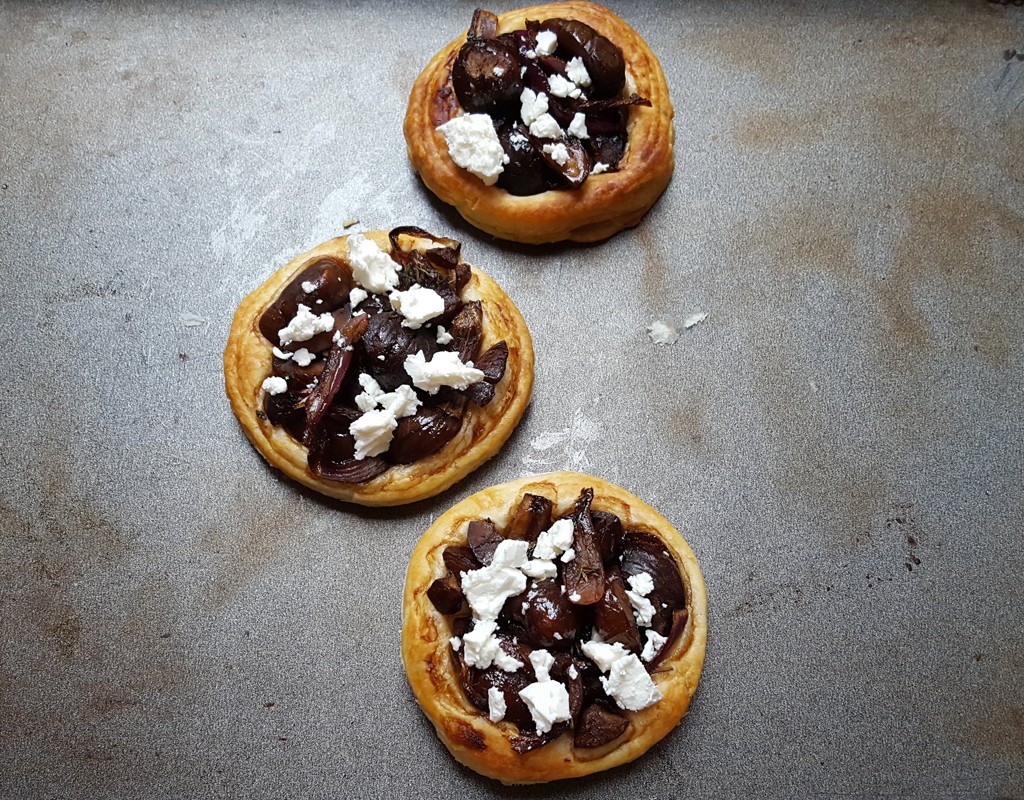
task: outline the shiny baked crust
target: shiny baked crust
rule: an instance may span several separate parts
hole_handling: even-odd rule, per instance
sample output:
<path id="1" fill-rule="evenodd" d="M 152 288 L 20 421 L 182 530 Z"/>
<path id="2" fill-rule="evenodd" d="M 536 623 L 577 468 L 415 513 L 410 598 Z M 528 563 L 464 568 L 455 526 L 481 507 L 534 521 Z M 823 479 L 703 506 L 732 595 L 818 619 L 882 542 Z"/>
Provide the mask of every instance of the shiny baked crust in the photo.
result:
<path id="1" fill-rule="evenodd" d="M 521 314 L 500 286 L 477 267 L 472 267 L 472 277 L 462 291 L 463 299 L 484 301 L 482 351 L 504 339 L 509 349 L 505 375 L 497 385 L 493 400 L 482 409 L 470 403 L 459 434 L 437 453 L 408 465 L 396 465 L 362 485 L 323 480 L 308 470 L 306 448 L 283 429 L 262 418 L 263 394 L 262 383 L 271 371 L 273 345 L 260 334 L 259 320 L 266 308 L 272 304 L 294 276 L 323 256 L 332 256 L 347 264 L 347 235 L 329 240 L 288 262 L 243 300 L 234 316 L 224 355 L 226 389 L 233 410 L 249 439 L 266 460 L 291 478 L 323 494 L 360 505 L 381 506 L 405 504 L 433 496 L 455 483 L 494 455 L 511 434 L 528 405 L 532 393 L 534 356 L 531 337 Z M 386 251 L 391 251 L 387 230 L 364 233 Z"/>
<path id="2" fill-rule="evenodd" d="M 628 491 L 595 477 L 576 473 L 560 472 L 516 480 L 480 491 L 452 507 L 427 530 L 412 553 L 406 580 L 403 612 L 402 653 L 408 679 L 416 699 L 434 725 L 438 736 L 457 760 L 478 772 L 508 784 L 536 783 L 586 775 L 620 765 L 639 757 L 677 725 L 687 710 L 698 683 L 706 650 L 707 602 L 704 581 L 693 551 L 664 517 Z M 686 592 L 689 617 L 685 629 L 652 675 L 664 698 L 641 712 L 623 712 L 631 722 L 623 736 L 600 748 L 574 749 L 570 734 L 520 756 L 511 748 L 508 737 L 518 735 L 516 726 L 507 722 L 494 723 L 466 700 L 450 651 L 449 638 L 452 634 L 448 620 L 434 608 L 426 593 L 433 580 L 445 574 L 442 552 L 448 544 L 465 544 L 467 525 L 471 520 L 489 518 L 502 530 L 525 492 L 542 495 L 553 501 L 556 517 L 569 513 L 582 488 L 594 488 L 593 509 L 617 513 L 625 527 L 647 531 L 660 537 L 679 565 Z"/>
<path id="3" fill-rule="evenodd" d="M 457 166 L 449 156 L 444 136 L 435 129 L 461 111 L 452 89 L 447 98 L 438 95 L 451 87 L 450 68 L 466 38 L 465 32 L 447 45 L 431 60 L 413 85 L 404 124 L 409 159 L 427 187 L 444 202 L 453 205 L 470 224 L 503 239 L 534 244 L 569 240 L 586 243 L 605 239 L 625 228 L 635 226 L 668 186 L 673 170 L 674 114 L 661 64 L 644 41 L 627 23 L 603 6 L 578 0 L 522 8 L 499 15 L 499 34 L 524 27 L 527 19 L 542 21 L 556 17 L 571 18 L 586 23 L 622 49 L 626 68 L 626 92 L 635 92 L 651 101 L 651 107 L 635 106 L 629 112 L 627 148 L 617 171 L 590 176 L 578 189 L 548 191 L 530 196 L 514 196 L 497 186 L 487 186 L 473 174 Z"/>

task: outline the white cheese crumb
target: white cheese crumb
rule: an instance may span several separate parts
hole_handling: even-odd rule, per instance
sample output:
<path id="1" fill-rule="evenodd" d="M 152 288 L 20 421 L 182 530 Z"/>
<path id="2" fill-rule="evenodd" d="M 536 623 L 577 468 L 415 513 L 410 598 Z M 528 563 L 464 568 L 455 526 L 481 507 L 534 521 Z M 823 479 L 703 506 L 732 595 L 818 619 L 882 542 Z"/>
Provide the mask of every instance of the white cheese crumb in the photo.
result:
<path id="1" fill-rule="evenodd" d="M 334 316 L 328 312 L 318 315 L 313 314 L 308 306 L 299 304 L 295 315 L 286 326 L 278 331 L 278 336 L 282 345 L 286 345 L 299 341 L 307 341 L 319 333 L 331 330 L 334 326 Z"/>
<path id="2" fill-rule="evenodd" d="M 364 413 L 375 409 L 378 405 L 378 399 L 384 394 L 383 391 L 375 379 L 367 373 L 360 373 L 358 377 L 358 381 L 363 390 L 360 394 L 356 395 L 354 401 L 358 409 Z"/>
<path id="3" fill-rule="evenodd" d="M 405 358 L 404 367 L 414 386 L 433 395 L 444 385 L 461 390 L 484 379 L 484 373 L 473 366 L 472 362 L 463 363 L 456 352 L 448 351 L 438 351 L 428 362 L 424 354 L 422 350 Z"/>
<path id="4" fill-rule="evenodd" d="M 194 313 L 183 313 L 180 317 L 181 323 L 186 327 L 198 327 L 207 323 L 206 319 Z"/>
<path id="5" fill-rule="evenodd" d="M 652 705 L 661 699 L 662 695 L 639 659 L 634 653 L 614 661 L 607 678 L 601 677 L 601 683 L 606 692 L 625 710 L 639 711 Z"/>
<path id="6" fill-rule="evenodd" d="M 641 596 L 647 596 L 654 588 L 654 584 L 652 576 L 646 572 L 641 572 L 627 578 L 627 583 L 631 589 Z"/>
<path id="7" fill-rule="evenodd" d="M 462 589 L 475 617 L 481 620 L 496 620 L 505 601 L 509 598 L 522 592 L 526 587 L 526 577 L 519 568 L 527 561 L 528 542 L 520 540 L 504 540 L 497 545 L 490 565 L 463 573 L 462 578 Z"/>
<path id="8" fill-rule="evenodd" d="M 358 233 L 349 235 L 347 242 L 349 262 L 356 282 L 367 291 L 374 293 L 384 293 L 397 286 L 399 265 L 372 240 Z"/>
<path id="9" fill-rule="evenodd" d="M 575 664 L 570 664 L 567 673 L 568 677 L 573 680 L 577 679 L 579 674 Z"/>
<path id="10" fill-rule="evenodd" d="M 647 630 L 647 638 L 641 656 L 642 660 L 646 662 L 653 660 L 668 639 L 652 629 Z"/>
<path id="11" fill-rule="evenodd" d="M 362 460 L 367 457 L 379 455 L 387 451 L 390 445 L 397 422 L 396 417 L 385 409 L 367 411 L 349 425 L 349 433 L 354 437 L 355 443 L 354 460 Z"/>
<path id="12" fill-rule="evenodd" d="M 567 550 L 571 547 L 574 535 L 574 525 L 572 520 L 568 518 L 562 518 L 553 523 L 548 530 L 541 532 L 534 547 L 533 556 L 538 559 L 553 559 Z"/>
<path id="13" fill-rule="evenodd" d="M 436 128 L 445 138 L 450 156 L 455 163 L 478 177 L 487 186 L 493 185 L 504 170 L 504 166 L 510 159 L 504 152 L 491 119 L 487 114 L 466 114 L 452 119 Z"/>
<path id="14" fill-rule="evenodd" d="M 644 627 L 650 627 L 655 611 L 652 603 L 646 598 L 634 591 L 627 590 L 626 594 L 634 610 L 634 615 L 639 626 Z"/>
<path id="15" fill-rule="evenodd" d="M 698 311 L 686 317 L 683 322 L 684 329 L 688 329 L 706 319 L 708 315 L 707 312 Z"/>
<path id="16" fill-rule="evenodd" d="M 564 166 L 569 160 L 569 154 L 565 144 L 561 142 L 553 144 L 545 144 L 542 148 L 543 152 L 551 157 L 559 165 Z"/>
<path id="17" fill-rule="evenodd" d="M 524 601 L 521 606 L 521 613 L 525 615 L 528 611 L 529 607 L 529 603 L 526 601 Z"/>
<path id="18" fill-rule="evenodd" d="M 591 78 L 581 58 L 577 56 L 569 60 L 566 65 L 566 76 L 577 85 L 583 87 L 589 87 L 592 83 Z"/>
<path id="19" fill-rule="evenodd" d="M 521 107 L 521 119 L 525 125 L 530 126 L 538 119 L 548 111 L 548 99 L 546 94 L 542 92 L 538 93 L 527 87 L 523 89 L 520 97 Z"/>
<path id="20" fill-rule="evenodd" d="M 349 292 L 349 304 L 353 310 L 364 300 L 368 297 L 368 292 L 360 287 L 356 286 Z"/>
<path id="21" fill-rule="evenodd" d="M 589 133 L 586 124 L 586 118 L 583 113 L 577 112 L 574 116 L 568 127 L 568 133 L 580 139 L 589 139 Z"/>
<path id="22" fill-rule="evenodd" d="M 293 360 L 299 367 L 306 367 L 316 359 L 316 355 L 305 348 L 301 348 L 293 353 Z"/>
<path id="23" fill-rule="evenodd" d="M 577 603 L 582 599 L 578 592 L 574 591 L 569 595 L 569 600 L 574 603 Z"/>
<path id="24" fill-rule="evenodd" d="M 591 169 L 591 174 L 594 175 L 601 174 L 606 172 L 610 169 L 609 165 L 603 162 L 596 162 Z"/>
<path id="25" fill-rule="evenodd" d="M 502 720 L 506 712 L 506 703 L 502 691 L 493 686 L 488 688 L 488 703 L 489 719 L 493 722 L 498 722 Z"/>
<path id="26" fill-rule="evenodd" d="M 576 555 L 574 548 L 569 547 L 562 555 L 560 559 L 562 563 L 568 563 L 574 560 Z"/>
<path id="27" fill-rule="evenodd" d="M 552 579 L 557 576 L 557 567 L 552 560 L 535 559 L 527 562 L 521 567 L 522 572 L 527 576 L 533 578 L 538 581 Z"/>
<path id="28" fill-rule="evenodd" d="M 524 54 L 527 58 L 534 59 L 537 57 L 537 52 L 533 49 L 527 49 Z"/>
<path id="29" fill-rule="evenodd" d="M 278 358 L 284 360 L 290 360 L 293 354 L 290 352 L 283 351 L 277 347 L 273 347 L 272 349 L 274 356 Z"/>
<path id="30" fill-rule="evenodd" d="M 575 96 L 579 97 L 580 91 L 575 84 L 558 73 L 554 73 L 548 79 L 549 90 L 551 95 L 556 97 L 563 98 Z"/>
<path id="31" fill-rule="evenodd" d="M 622 644 L 618 643 L 611 644 L 593 640 L 582 644 L 582 651 L 589 659 L 595 663 L 602 672 L 608 672 L 617 660 L 629 654 Z"/>
<path id="32" fill-rule="evenodd" d="M 452 647 L 456 652 L 460 649 L 462 645 L 462 641 L 460 637 L 454 636 L 449 639 L 449 641 Z"/>
<path id="33" fill-rule="evenodd" d="M 438 325 L 435 339 L 438 344 L 443 345 L 450 344 L 453 340 L 452 336 L 442 325 Z"/>
<path id="34" fill-rule="evenodd" d="M 495 636 L 496 624 L 494 620 L 478 620 L 474 622 L 474 628 L 463 636 L 463 652 L 466 663 L 471 666 L 475 666 L 482 669 L 495 665 L 507 672 L 514 672 L 521 668 L 524 664 L 505 653 L 500 646 L 500 640 Z"/>
<path id="35" fill-rule="evenodd" d="M 656 321 L 646 327 L 650 338 L 655 344 L 664 345 L 670 345 L 675 343 L 678 339 L 679 335 L 675 328 L 661 321 Z"/>
<path id="36" fill-rule="evenodd" d="M 384 409 L 398 418 L 406 417 L 415 414 L 421 403 L 413 388 L 407 384 L 398 386 L 394 392 L 382 394 L 377 400 Z"/>
<path id="37" fill-rule="evenodd" d="M 359 220 L 356 218 L 349 218 L 342 222 L 342 227 L 346 229 L 353 226 L 357 224 Z"/>
<path id="38" fill-rule="evenodd" d="M 570 714 L 568 693 L 564 685 L 557 681 L 547 680 L 531 683 L 519 692 L 519 697 L 523 700 L 531 714 L 538 733 L 547 733 L 555 723 L 570 720 Z"/>
<path id="39" fill-rule="evenodd" d="M 535 50 L 537 54 L 547 56 L 553 54 L 557 47 L 557 36 L 553 31 L 547 30 L 542 30 L 537 33 L 536 37 L 536 45 Z"/>
<path id="40" fill-rule="evenodd" d="M 304 281 L 301 283 L 301 287 L 304 293 L 308 294 L 313 292 L 317 288 L 314 282 L 308 281 Z"/>
<path id="41" fill-rule="evenodd" d="M 502 77 L 505 73 L 505 68 L 499 66 L 495 66 L 492 70 L 492 74 L 496 77 Z"/>
<path id="42" fill-rule="evenodd" d="M 433 289 L 425 288 L 416 283 L 407 290 L 392 292 L 389 297 L 391 307 L 403 317 L 402 326 L 415 330 L 421 328 L 424 323 L 444 313 L 445 307 L 444 299 Z"/>
<path id="43" fill-rule="evenodd" d="M 549 681 L 550 677 L 549 671 L 554 662 L 554 657 L 545 649 L 536 649 L 529 654 L 529 658 L 538 682 Z"/>
<path id="44" fill-rule="evenodd" d="M 265 379 L 262 384 L 262 389 L 270 395 L 277 395 L 287 391 L 287 383 L 284 378 L 277 376 L 270 376 Z"/>
<path id="45" fill-rule="evenodd" d="M 554 139 L 562 137 L 564 133 L 553 116 L 545 112 L 533 122 L 529 127 L 531 135 L 540 138 Z"/>

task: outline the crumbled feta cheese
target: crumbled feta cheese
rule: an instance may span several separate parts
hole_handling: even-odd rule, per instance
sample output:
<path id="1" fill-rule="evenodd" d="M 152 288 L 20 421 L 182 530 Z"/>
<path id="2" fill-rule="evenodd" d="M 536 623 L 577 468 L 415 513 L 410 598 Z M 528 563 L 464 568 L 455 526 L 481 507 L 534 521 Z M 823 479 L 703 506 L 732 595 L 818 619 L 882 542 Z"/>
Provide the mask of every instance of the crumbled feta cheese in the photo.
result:
<path id="1" fill-rule="evenodd" d="M 563 553 L 571 547 L 574 536 L 574 522 L 569 518 L 562 518 L 553 523 L 549 529 L 539 534 L 534 548 L 533 557 L 539 559 L 553 559 Z"/>
<path id="2" fill-rule="evenodd" d="M 528 611 L 529 607 L 529 603 L 526 601 L 524 601 L 521 606 L 521 613 L 525 615 Z"/>
<path id="3" fill-rule="evenodd" d="M 399 265 L 372 240 L 357 232 L 348 236 L 348 255 L 354 278 L 359 285 L 371 293 L 384 293 L 397 286 Z"/>
<path id="4" fill-rule="evenodd" d="M 383 391 L 375 379 L 369 373 L 360 373 L 358 377 L 358 382 L 363 389 L 362 393 L 356 395 L 354 402 L 359 410 L 365 413 L 374 409 L 378 406 L 378 400 L 384 394 Z"/>
<path id="5" fill-rule="evenodd" d="M 559 681 L 548 680 L 531 683 L 518 693 L 526 705 L 536 726 L 537 732 L 541 734 L 549 732 L 555 723 L 567 721 L 571 718 L 567 688 Z"/>
<path id="6" fill-rule="evenodd" d="M 538 93 L 527 87 L 523 89 L 520 97 L 521 107 L 521 118 L 524 124 L 528 126 L 532 125 L 535 121 L 548 112 L 548 97 L 544 92 Z"/>
<path id="7" fill-rule="evenodd" d="M 683 326 L 686 330 L 690 328 L 704 320 L 708 316 L 707 312 L 696 312 L 684 318 Z"/>
<path id="8" fill-rule="evenodd" d="M 574 560 L 576 556 L 576 552 L 574 548 L 568 548 L 562 555 L 560 560 L 564 563 L 568 563 Z"/>
<path id="9" fill-rule="evenodd" d="M 661 699 L 662 695 L 639 659 L 635 654 L 628 651 L 619 643 L 609 644 L 591 639 L 582 645 L 583 652 L 603 672 L 608 673 L 608 677 L 600 679 L 604 689 L 624 710 L 638 711 L 651 705 Z"/>
<path id="10" fill-rule="evenodd" d="M 438 351 L 428 362 L 422 350 L 405 358 L 404 367 L 414 386 L 434 395 L 443 385 L 462 390 L 484 378 L 484 373 L 469 363 L 463 363 L 456 352 L 448 351 Z"/>
<path id="11" fill-rule="evenodd" d="M 394 431 L 397 426 L 397 421 L 394 415 L 384 409 L 367 411 L 349 425 L 349 433 L 354 437 L 355 443 L 354 460 L 362 460 L 369 456 L 375 456 L 386 452 L 392 440 Z"/>
<path id="12" fill-rule="evenodd" d="M 442 325 L 438 325 L 435 339 L 438 344 L 443 345 L 450 344 L 453 340 L 452 336 Z"/>
<path id="13" fill-rule="evenodd" d="M 292 354 L 293 360 L 299 367 L 306 367 L 315 360 L 316 355 L 305 348 L 300 348 Z"/>
<path id="14" fill-rule="evenodd" d="M 491 119 L 487 114 L 466 114 L 452 119 L 436 128 L 445 138 L 450 156 L 455 163 L 480 178 L 485 185 L 493 185 L 504 170 L 504 166 L 510 159 L 504 152 Z"/>
<path id="15" fill-rule="evenodd" d="M 578 592 L 574 591 L 569 594 L 569 600 L 574 603 L 578 603 L 581 599 L 581 594 L 580 596 Z"/>
<path id="16" fill-rule="evenodd" d="M 568 132 L 572 135 L 580 139 L 589 139 L 589 133 L 586 124 L 586 118 L 583 113 L 577 112 L 568 127 Z"/>
<path id="17" fill-rule="evenodd" d="M 538 560 L 527 561 L 521 568 L 522 572 L 527 576 L 539 581 L 555 578 L 557 575 L 557 567 L 552 560 Z"/>
<path id="18" fill-rule="evenodd" d="M 581 92 L 575 84 L 558 73 L 554 73 L 548 79 L 549 90 L 551 95 L 556 97 L 563 98 L 571 97 L 575 98 L 579 96 Z"/>
<path id="19" fill-rule="evenodd" d="M 505 672 L 515 672 L 524 665 L 501 649 L 500 640 L 494 635 L 498 624 L 493 620 L 481 620 L 477 619 L 471 630 L 462 637 L 463 647 L 463 655 L 467 665 L 485 669 L 495 664 Z"/>
<path id="20" fill-rule="evenodd" d="M 272 351 L 275 357 L 284 360 L 288 360 L 292 358 L 292 353 L 283 351 L 277 347 L 273 347 Z"/>
<path id="21" fill-rule="evenodd" d="M 650 593 L 654 587 L 653 579 L 647 572 L 628 577 L 627 582 L 630 588 L 626 590 L 626 594 L 633 608 L 638 624 L 643 627 L 650 627 L 655 610 L 651 601 L 645 596 Z"/>
<path id="22" fill-rule="evenodd" d="M 554 662 L 554 657 L 546 649 L 535 649 L 529 655 L 529 659 L 534 670 L 538 682 L 549 681 L 550 677 L 549 671 Z"/>
<path id="23" fill-rule="evenodd" d="M 411 329 L 419 329 L 426 322 L 444 313 L 445 307 L 444 299 L 433 289 L 425 288 L 416 283 L 407 290 L 392 292 L 389 297 L 391 307 L 403 317 L 402 326 Z"/>
<path id="24" fill-rule="evenodd" d="M 595 175 L 604 173 L 611 169 L 609 165 L 603 162 L 597 162 L 592 166 L 591 171 L 591 175 Z"/>
<path id="25" fill-rule="evenodd" d="M 495 66 L 492 70 L 492 74 L 496 77 L 502 77 L 505 73 L 505 68 L 499 66 Z"/>
<path id="26" fill-rule="evenodd" d="M 538 138 L 543 138 L 554 139 L 562 137 L 564 133 L 553 116 L 545 112 L 529 126 L 530 134 Z"/>
<path id="27" fill-rule="evenodd" d="M 304 281 L 301 283 L 301 287 L 304 293 L 308 294 L 313 292 L 317 288 L 314 282 L 308 281 Z"/>
<path id="28" fill-rule="evenodd" d="M 566 65 L 566 76 L 578 86 L 583 87 L 590 87 L 592 80 L 581 58 L 577 56 L 569 60 Z"/>
<path id="29" fill-rule="evenodd" d="M 665 345 L 670 345 L 675 343 L 678 339 L 679 335 L 675 328 L 661 321 L 656 321 L 647 327 L 650 339 L 656 344 Z"/>
<path id="30" fill-rule="evenodd" d="M 503 540 L 497 546 L 490 565 L 463 573 L 462 578 L 462 589 L 475 617 L 481 620 L 496 620 L 505 601 L 510 597 L 521 593 L 526 587 L 526 577 L 519 568 L 527 561 L 528 542 L 520 540 Z"/>
<path id="31" fill-rule="evenodd" d="M 537 57 L 537 52 L 533 49 L 527 49 L 524 54 L 527 58 L 534 59 Z"/>
<path id="32" fill-rule="evenodd" d="M 574 680 L 578 678 L 579 674 L 575 664 L 571 664 L 568 668 L 567 673 L 570 679 Z"/>
<path id="33" fill-rule="evenodd" d="M 277 395 L 287 391 L 287 383 L 285 379 L 278 376 L 270 376 L 265 379 L 262 384 L 262 389 L 267 393 L 271 395 Z"/>
<path id="34" fill-rule="evenodd" d="M 651 628 L 647 632 L 647 638 L 641 656 L 642 660 L 646 662 L 652 661 L 667 641 L 667 637 L 661 635 Z"/>
<path id="35" fill-rule="evenodd" d="M 512 145 L 523 145 L 529 142 L 528 137 L 521 133 L 519 129 L 513 129 L 509 135 L 509 140 Z"/>
<path id="36" fill-rule="evenodd" d="M 377 401 L 384 409 L 398 418 L 406 417 L 415 414 L 421 403 L 413 388 L 406 383 L 397 387 L 395 391 L 378 396 Z"/>
<path id="37" fill-rule="evenodd" d="M 541 30 L 536 35 L 536 45 L 535 49 L 536 53 L 545 56 L 552 55 L 555 51 L 557 47 L 557 36 L 554 31 L 546 30 Z"/>
<path id="38" fill-rule="evenodd" d="M 595 663 L 602 672 L 608 672 L 616 661 L 630 654 L 621 643 L 610 644 L 593 640 L 591 640 L 582 644 L 582 651 L 591 661 Z"/>
<path id="39" fill-rule="evenodd" d="M 368 292 L 360 287 L 356 286 L 349 292 L 349 304 L 353 310 L 364 300 L 368 297 Z"/>
<path id="40" fill-rule="evenodd" d="M 294 342 L 307 341 L 320 333 L 331 330 L 334 326 L 334 315 L 328 312 L 318 315 L 313 314 L 308 306 L 299 304 L 295 315 L 286 326 L 278 331 L 278 336 L 282 345 L 287 345 Z"/>
<path id="41" fill-rule="evenodd" d="M 551 157 L 559 165 L 564 166 L 569 160 L 569 154 L 566 146 L 562 141 L 554 144 L 545 144 L 542 148 L 543 152 Z"/>
<path id="42" fill-rule="evenodd" d="M 462 644 L 461 638 L 457 636 L 454 636 L 449 639 L 449 641 L 452 647 L 456 652 L 461 648 Z"/>
<path id="43" fill-rule="evenodd" d="M 631 653 L 617 660 L 612 664 L 608 677 L 599 679 L 606 693 L 612 697 L 621 708 L 632 711 L 639 711 L 652 705 L 663 697 L 662 695 L 639 659 L 635 654 Z"/>
<path id="44" fill-rule="evenodd" d="M 646 572 L 641 572 L 627 578 L 627 582 L 630 588 L 641 596 L 647 596 L 654 588 L 654 584 L 652 576 Z"/>
<path id="45" fill-rule="evenodd" d="M 498 722 L 502 720 L 506 712 L 506 703 L 502 691 L 496 687 L 492 686 L 488 688 L 488 705 L 489 719 L 493 722 Z"/>

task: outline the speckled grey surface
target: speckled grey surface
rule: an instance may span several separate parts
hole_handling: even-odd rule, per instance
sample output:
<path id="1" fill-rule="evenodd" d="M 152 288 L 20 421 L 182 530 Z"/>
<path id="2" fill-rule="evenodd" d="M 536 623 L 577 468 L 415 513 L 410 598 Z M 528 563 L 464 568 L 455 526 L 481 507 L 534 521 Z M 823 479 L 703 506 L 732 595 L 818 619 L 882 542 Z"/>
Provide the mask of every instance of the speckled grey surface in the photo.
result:
<path id="1" fill-rule="evenodd" d="M 677 175 L 640 227 L 594 247 L 511 248 L 476 232 L 425 193 L 406 163 L 400 125 L 410 83 L 433 52 L 467 24 L 473 4 L 270 4 L 24 4 L 0 2 L 0 263 L 3 400 L 0 433 L 0 797 L 585 797 L 589 798 L 1024 797 L 1024 425 L 1024 56 L 1024 9 L 992 3 L 615 4 L 662 57 L 678 115 Z M 711 600 L 709 649 L 701 687 L 683 724 L 636 764 L 582 782 L 507 790 L 454 765 L 411 698 L 399 660 L 400 605 L 406 560 L 421 531 L 446 507 L 485 485 L 558 467 L 589 471 L 633 489 L 680 527 L 702 561 Z M 396 511 L 360 511 L 322 500 L 277 476 L 250 447 L 226 404 L 220 360 L 231 315 L 240 299 L 292 255 L 338 232 L 349 217 L 362 229 L 413 223 L 463 240 L 465 255 L 503 283 L 532 326 L 537 353 L 535 402 L 506 448 L 489 465 L 438 498 Z M 651 344 L 644 326 L 702 310 L 710 315 L 667 348 Z"/>

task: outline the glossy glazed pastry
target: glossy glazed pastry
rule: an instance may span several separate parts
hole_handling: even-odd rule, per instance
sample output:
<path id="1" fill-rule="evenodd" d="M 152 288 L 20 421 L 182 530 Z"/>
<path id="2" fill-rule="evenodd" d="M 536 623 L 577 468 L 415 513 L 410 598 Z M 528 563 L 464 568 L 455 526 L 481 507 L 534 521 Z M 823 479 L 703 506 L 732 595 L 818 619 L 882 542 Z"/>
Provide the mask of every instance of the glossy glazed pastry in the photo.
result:
<path id="1" fill-rule="evenodd" d="M 405 587 L 402 641 L 403 660 L 412 690 L 443 743 L 457 760 L 482 774 L 510 784 L 542 782 L 585 775 L 634 760 L 662 738 L 683 718 L 698 684 L 706 648 L 707 604 L 704 580 L 692 550 L 663 516 L 624 489 L 592 476 L 561 472 L 516 480 L 481 491 L 455 505 L 426 531 L 412 554 Z"/>
<path id="2" fill-rule="evenodd" d="M 296 481 L 332 497 L 367 506 L 404 504 L 432 496 L 464 477 L 496 453 L 514 429 L 529 402 L 533 383 L 533 346 L 525 322 L 510 298 L 488 275 L 460 259 L 460 243 L 411 227 L 334 238 L 291 260 L 242 302 L 234 317 L 224 355 L 226 388 L 233 410 L 250 440 L 266 460 Z"/>
<path id="3" fill-rule="evenodd" d="M 642 38 L 628 24 L 603 6 L 577 0 L 525 8 L 498 15 L 477 11 L 469 30 L 444 47 L 429 63 L 413 85 L 404 125 L 409 157 L 426 186 L 473 225 L 500 238 L 527 243 L 601 240 L 638 223 L 666 188 L 673 172 L 674 114 L 661 66 Z"/>

